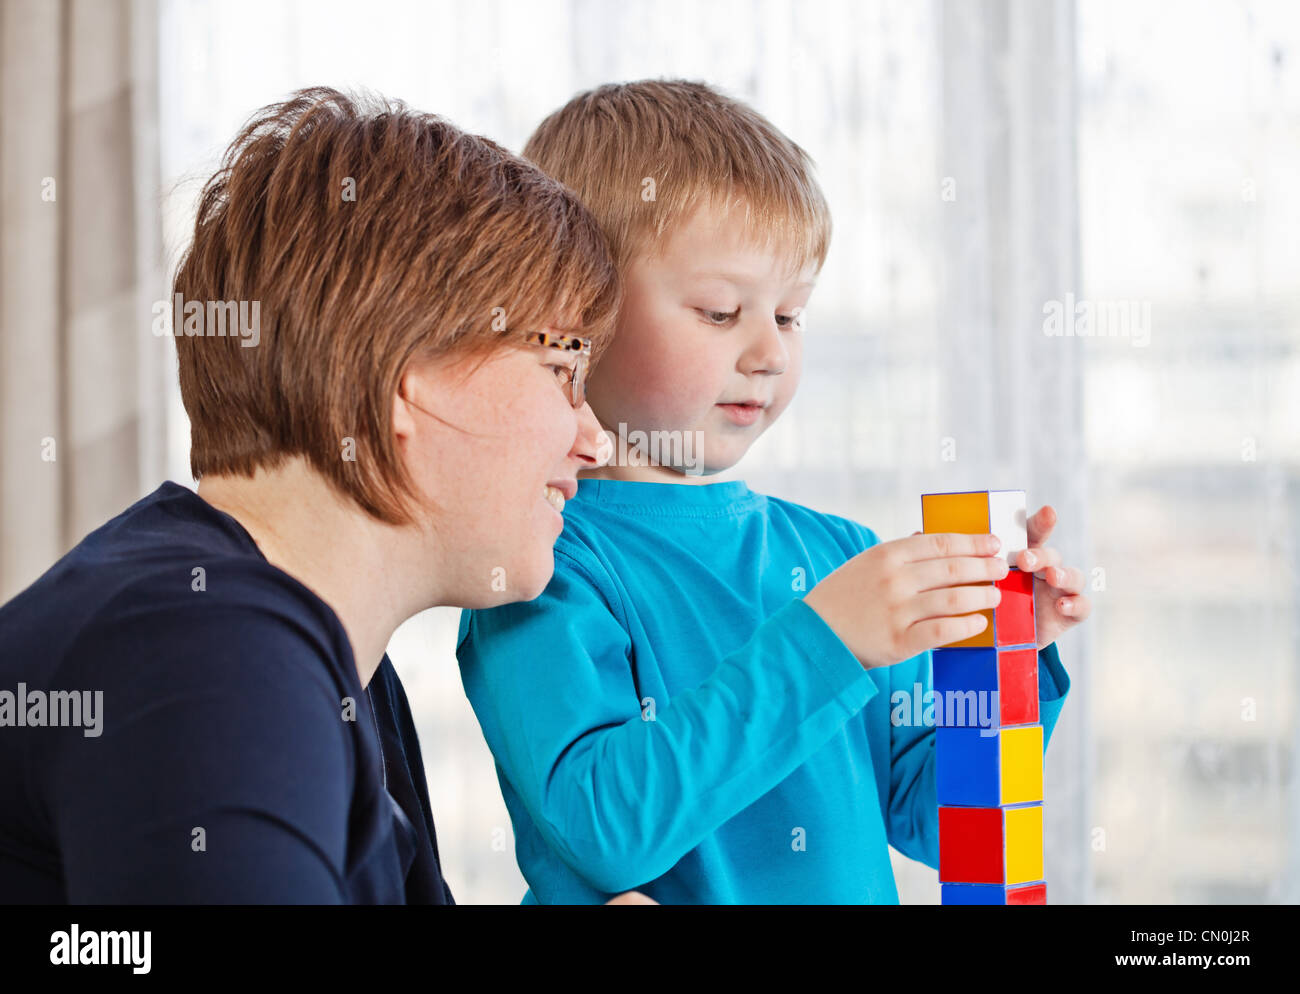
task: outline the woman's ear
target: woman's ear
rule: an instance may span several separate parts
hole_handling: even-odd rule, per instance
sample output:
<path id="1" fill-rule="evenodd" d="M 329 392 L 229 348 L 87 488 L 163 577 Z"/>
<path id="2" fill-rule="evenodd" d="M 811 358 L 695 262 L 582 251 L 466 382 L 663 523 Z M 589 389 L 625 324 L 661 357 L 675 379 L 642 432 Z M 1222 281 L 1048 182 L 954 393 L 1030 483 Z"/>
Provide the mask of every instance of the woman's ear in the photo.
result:
<path id="1" fill-rule="evenodd" d="M 409 365 L 399 378 L 398 387 L 393 396 L 392 424 L 394 433 L 399 442 L 405 441 L 412 437 L 415 431 L 415 410 L 406 398 L 413 398 L 418 392 L 420 378 L 413 366 Z"/>

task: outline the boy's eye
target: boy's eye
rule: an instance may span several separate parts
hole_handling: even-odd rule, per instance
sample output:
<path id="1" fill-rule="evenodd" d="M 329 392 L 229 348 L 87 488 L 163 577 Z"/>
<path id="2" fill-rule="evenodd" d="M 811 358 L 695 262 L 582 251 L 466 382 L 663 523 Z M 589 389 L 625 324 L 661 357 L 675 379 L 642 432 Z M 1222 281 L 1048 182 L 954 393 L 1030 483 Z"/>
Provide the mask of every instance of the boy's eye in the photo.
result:
<path id="1" fill-rule="evenodd" d="M 697 312 L 710 324 L 723 325 L 729 323 L 737 318 L 740 312 L 740 308 L 729 312 L 697 308 Z M 776 314 L 775 318 L 778 327 L 782 329 L 794 328 L 798 325 L 798 314 Z"/>
<path id="2" fill-rule="evenodd" d="M 715 311 L 704 309 L 696 309 L 709 323 L 716 324 L 725 324 L 737 317 L 739 313 L 739 307 L 735 311 L 729 312 Z"/>

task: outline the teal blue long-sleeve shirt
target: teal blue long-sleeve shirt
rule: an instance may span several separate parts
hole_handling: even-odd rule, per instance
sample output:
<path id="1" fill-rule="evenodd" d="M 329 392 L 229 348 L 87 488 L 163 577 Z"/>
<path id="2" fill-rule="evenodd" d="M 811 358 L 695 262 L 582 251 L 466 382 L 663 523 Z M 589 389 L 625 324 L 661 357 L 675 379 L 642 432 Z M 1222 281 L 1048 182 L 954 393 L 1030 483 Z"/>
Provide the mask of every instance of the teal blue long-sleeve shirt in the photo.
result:
<path id="1" fill-rule="evenodd" d="M 830 627 L 801 598 L 842 563 L 878 542 L 871 529 L 752 491 L 742 481 L 697 485 L 581 480 L 555 549 L 555 573 L 544 593 L 533 601 L 462 613 L 458 653 L 464 687 L 493 754 L 515 834 L 517 860 L 530 888 L 525 903 L 596 903 L 633 888 L 663 903 L 898 903 L 887 847 L 937 868 L 938 849 L 933 726 L 894 724 L 898 694 L 932 689 L 929 652 L 890 667 L 865 670 Z M 1053 645 L 1039 653 L 1040 718 L 1046 747 L 1070 684 Z"/>

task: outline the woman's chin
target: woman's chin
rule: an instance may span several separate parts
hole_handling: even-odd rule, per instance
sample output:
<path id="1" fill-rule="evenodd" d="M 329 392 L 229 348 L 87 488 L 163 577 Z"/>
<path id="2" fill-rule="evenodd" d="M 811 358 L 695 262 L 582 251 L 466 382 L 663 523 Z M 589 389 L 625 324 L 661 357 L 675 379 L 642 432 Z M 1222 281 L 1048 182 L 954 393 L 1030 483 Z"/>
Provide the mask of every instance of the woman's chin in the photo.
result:
<path id="1" fill-rule="evenodd" d="M 553 542 L 548 540 L 543 544 L 539 544 L 535 552 L 525 561 L 516 563 L 514 571 L 509 577 L 506 590 L 499 592 L 499 603 L 509 603 L 515 601 L 532 601 L 544 592 L 554 573 L 554 557 Z"/>
<path id="2" fill-rule="evenodd" d="M 535 599 L 543 593 L 548 585 L 553 575 L 554 567 L 553 555 L 548 561 L 545 569 L 539 569 L 534 572 L 531 582 L 522 582 L 516 592 L 516 596 L 508 599 L 530 601 Z"/>

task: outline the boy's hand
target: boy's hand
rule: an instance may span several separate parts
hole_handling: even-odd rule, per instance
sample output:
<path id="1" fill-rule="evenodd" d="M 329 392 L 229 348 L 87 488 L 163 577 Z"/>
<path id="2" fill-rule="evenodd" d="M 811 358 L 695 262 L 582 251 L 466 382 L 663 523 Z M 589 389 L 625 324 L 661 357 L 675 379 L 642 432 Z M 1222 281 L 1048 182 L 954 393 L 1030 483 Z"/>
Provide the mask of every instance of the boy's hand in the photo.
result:
<path id="1" fill-rule="evenodd" d="M 1009 571 L 1005 560 L 995 557 L 999 541 L 991 535 L 921 534 L 876 545 L 851 559 L 810 590 L 805 599 L 866 668 L 891 665 L 925 651 L 970 637 L 984 630 L 988 622 L 979 612 L 996 606 L 1002 594 L 989 581 L 1002 579 Z"/>
<path id="2" fill-rule="evenodd" d="M 1071 627 L 1087 618 L 1091 609 L 1090 600 L 1083 594 L 1084 576 L 1079 568 L 1062 566 L 1062 558 L 1058 549 L 1042 546 L 1057 523 L 1056 511 L 1050 506 L 1044 506 L 1027 520 L 1029 549 L 1017 553 L 1015 565 L 1026 572 L 1034 572 L 1034 589 L 1038 649 L 1045 648 Z"/>
<path id="3" fill-rule="evenodd" d="M 628 905 L 657 905 L 659 903 L 638 891 L 627 891 L 605 902 L 607 906 Z"/>

